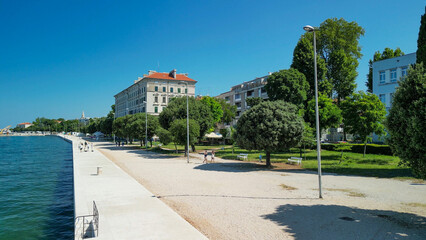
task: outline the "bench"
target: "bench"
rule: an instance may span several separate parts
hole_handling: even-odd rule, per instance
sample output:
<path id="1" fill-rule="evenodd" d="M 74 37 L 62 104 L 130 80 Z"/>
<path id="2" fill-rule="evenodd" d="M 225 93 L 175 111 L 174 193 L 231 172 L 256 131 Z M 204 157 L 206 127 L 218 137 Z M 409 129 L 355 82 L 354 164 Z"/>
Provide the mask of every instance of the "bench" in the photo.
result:
<path id="1" fill-rule="evenodd" d="M 248 154 L 244 154 L 240 153 L 241 154 L 237 155 L 237 159 L 240 159 L 247 160 Z"/>
<path id="2" fill-rule="evenodd" d="M 299 166 L 301 164 L 302 160 L 302 158 L 296 157 L 292 157 L 287 160 L 290 162 L 294 162 L 298 164 Z"/>

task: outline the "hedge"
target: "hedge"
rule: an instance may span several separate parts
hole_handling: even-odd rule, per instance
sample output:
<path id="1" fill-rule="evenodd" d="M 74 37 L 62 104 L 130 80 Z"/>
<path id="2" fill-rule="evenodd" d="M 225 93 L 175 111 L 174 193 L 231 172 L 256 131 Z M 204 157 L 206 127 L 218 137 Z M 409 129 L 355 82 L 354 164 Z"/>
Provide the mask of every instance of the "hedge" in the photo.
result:
<path id="1" fill-rule="evenodd" d="M 367 144 L 366 150 L 366 154 L 373 154 L 390 155 L 392 156 L 393 154 L 389 146 L 389 145 L 368 144 Z M 352 146 L 352 148 L 349 152 L 359 153 L 363 153 L 364 151 L 364 144 L 347 144 Z M 339 144 L 322 144 L 321 147 L 322 149 L 327 150 L 334 151 L 334 147 Z"/>

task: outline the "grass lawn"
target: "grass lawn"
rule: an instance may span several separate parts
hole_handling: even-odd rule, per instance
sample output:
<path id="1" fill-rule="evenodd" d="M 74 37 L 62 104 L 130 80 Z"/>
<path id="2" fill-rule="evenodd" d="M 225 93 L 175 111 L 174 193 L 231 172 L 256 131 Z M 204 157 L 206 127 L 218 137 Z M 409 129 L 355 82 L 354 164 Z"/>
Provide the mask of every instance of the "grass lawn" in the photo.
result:
<path id="1" fill-rule="evenodd" d="M 365 159 L 362 154 L 346 152 L 344 154 L 345 160 L 339 164 L 341 153 L 336 151 L 321 150 L 321 168 L 323 172 L 375 177 L 384 178 L 393 178 L 410 179 L 414 178 L 410 168 L 398 166 L 399 161 L 398 157 L 384 155 L 366 154 Z M 248 153 L 248 161 L 258 161 L 260 153 L 264 162 L 266 154 L 260 151 L 249 151 L 244 149 L 236 148 L 233 154 L 231 149 L 220 150 L 216 154 L 216 156 L 224 159 L 237 159 L 237 155 L 240 153 Z M 302 163 L 302 168 L 317 171 L 317 155 L 315 150 L 306 150 L 306 161 L 304 157 Z M 287 159 L 291 157 L 300 157 L 299 149 L 292 149 L 288 152 L 272 153 L 271 156 L 271 162 L 287 162 Z"/>

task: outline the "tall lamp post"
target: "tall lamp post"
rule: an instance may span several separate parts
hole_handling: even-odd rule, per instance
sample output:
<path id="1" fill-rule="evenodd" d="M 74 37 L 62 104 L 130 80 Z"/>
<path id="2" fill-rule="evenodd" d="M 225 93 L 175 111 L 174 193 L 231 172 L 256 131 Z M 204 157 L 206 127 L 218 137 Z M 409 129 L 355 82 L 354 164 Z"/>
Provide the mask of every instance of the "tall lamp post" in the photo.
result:
<path id="1" fill-rule="evenodd" d="M 146 129 L 146 134 L 145 138 L 146 150 L 148 149 L 147 134 L 148 130 L 147 129 L 147 121 L 148 123 L 147 117 L 147 113 L 148 115 L 147 110 L 147 101 L 142 102 L 145 104 L 145 108 L 146 122 L 146 127 L 145 125 Z"/>
<path id="2" fill-rule="evenodd" d="M 186 89 L 187 105 L 187 163 L 189 163 L 189 105 L 188 94 L 189 96 L 188 84 L 187 82 L 181 81 L 180 83 L 184 84 L 186 85 Z"/>
<path id="3" fill-rule="evenodd" d="M 315 94 L 315 98 L 316 106 L 315 104 L 316 110 L 316 127 L 317 147 L 317 151 L 318 169 L 319 189 L 319 198 L 322 198 L 322 194 L 321 173 L 321 149 L 319 121 L 318 99 L 318 91 L 317 70 L 317 65 L 316 60 L 317 56 L 316 49 L 316 38 L 315 33 L 318 29 L 313 27 L 309 25 L 307 25 L 302 28 L 306 31 L 314 33 L 313 34 L 313 38 L 314 56 L 314 66 Z"/>

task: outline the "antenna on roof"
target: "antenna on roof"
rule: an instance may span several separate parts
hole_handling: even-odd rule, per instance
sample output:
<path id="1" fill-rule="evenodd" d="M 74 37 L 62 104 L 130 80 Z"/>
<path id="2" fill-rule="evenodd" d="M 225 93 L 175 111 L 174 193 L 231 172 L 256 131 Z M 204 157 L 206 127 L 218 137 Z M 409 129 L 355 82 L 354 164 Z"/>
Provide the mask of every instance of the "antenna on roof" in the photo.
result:
<path id="1" fill-rule="evenodd" d="M 157 71 L 160 72 L 160 64 L 158 59 L 157 62 L 158 67 Z"/>

